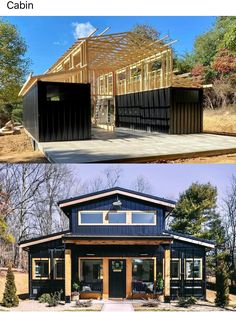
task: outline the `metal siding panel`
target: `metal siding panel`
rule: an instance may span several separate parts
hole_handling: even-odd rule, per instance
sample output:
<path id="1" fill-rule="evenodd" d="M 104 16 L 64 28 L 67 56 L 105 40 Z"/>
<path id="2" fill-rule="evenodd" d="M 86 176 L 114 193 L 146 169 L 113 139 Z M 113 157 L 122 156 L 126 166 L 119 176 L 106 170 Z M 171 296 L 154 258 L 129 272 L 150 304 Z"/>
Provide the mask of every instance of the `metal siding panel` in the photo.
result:
<path id="1" fill-rule="evenodd" d="M 28 91 L 24 98 L 24 107 L 25 115 L 24 120 L 26 124 L 26 127 L 35 139 L 42 142 L 49 141 L 57 141 L 78 140 L 91 139 L 91 109 L 90 88 L 90 84 L 43 82 L 39 81 L 37 84 L 38 88 L 37 92 L 38 98 L 38 103 L 36 106 L 36 101 L 32 94 L 35 90 L 35 86 Z M 47 87 L 55 87 L 58 91 L 60 95 L 60 101 L 47 101 Z M 38 107 L 39 113 L 39 120 L 37 115 L 33 110 L 29 113 L 29 107 L 31 103 L 31 107 Z M 28 125 L 34 123 L 34 127 Z M 36 128 L 38 132 L 38 136 L 35 130 Z"/>

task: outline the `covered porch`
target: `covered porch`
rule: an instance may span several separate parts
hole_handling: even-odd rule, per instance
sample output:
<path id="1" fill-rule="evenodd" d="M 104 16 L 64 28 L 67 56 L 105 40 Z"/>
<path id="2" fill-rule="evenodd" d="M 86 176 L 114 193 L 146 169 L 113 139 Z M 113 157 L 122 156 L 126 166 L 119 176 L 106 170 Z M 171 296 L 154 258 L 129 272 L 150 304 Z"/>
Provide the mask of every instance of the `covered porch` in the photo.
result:
<path id="1" fill-rule="evenodd" d="M 170 236 L 154 237 L 120 237 L 78 238 L 69 236 L 64 238 L 65 248 L 65 294 L 66 302 L 70 302 L 74 290 L 72 285 L 76 282 L 79 286 L 80 298 L 106 299 L 115 298 L 129 299 L 148 298 L 154 298 L 163 294 L 165 301 L 169 301 L 170 295 L 170 244 L 174 241 Z"/>

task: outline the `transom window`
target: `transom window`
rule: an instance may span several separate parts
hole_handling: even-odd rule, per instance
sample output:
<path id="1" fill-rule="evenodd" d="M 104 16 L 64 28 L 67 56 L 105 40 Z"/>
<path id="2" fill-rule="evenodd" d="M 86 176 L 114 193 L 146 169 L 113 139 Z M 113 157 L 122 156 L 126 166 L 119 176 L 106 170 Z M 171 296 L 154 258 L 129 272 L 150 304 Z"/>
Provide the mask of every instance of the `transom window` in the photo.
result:
<path id="1" fill-rule="evenodd" d="M 106 211 L 78 211 L 78 219 L 79 225 L 97 225 L 101 224 L 106 225 L 156 225 L 156 211 L 127 211 L 129 210 L 121 211 L 108 210 Z"/>
<path id="2" fill-rule="evenodd" d="M 80 215 L 80 223 L 83 224 L 103 224 L 103 213 L 101 212 L 81 212 Z"/>
<path id="3" fill-rule="evenodd" d="M 50 277 L 50 262 L 49 258 L 34 258 L 33 261 L 33 271 L 32 269 L 33 275 L 33 279 L 49 279 Z"/>
<path id="4" fill-rule="evenodd" d="M 132 212 L 132 223 L 135 224 L 154 224 L 155 222 L 155 213 L 153 212 Z"/>
<path id="5" fill-rule="evenodd" d="M 186 259 L 185 262 L 185 278 L 188 279 L 202 279 L 202 259 Z"/>
<path id="6" fill-rule="evenodd" d="M 122 223 L 125 224 L 126 222 L 126 213 L 124 212 L 109 212 L 108 215 L 108 220 L 109 224 L 113 224 L 116 223 L 114 224 L 120 223 L 118 224 Z"/>

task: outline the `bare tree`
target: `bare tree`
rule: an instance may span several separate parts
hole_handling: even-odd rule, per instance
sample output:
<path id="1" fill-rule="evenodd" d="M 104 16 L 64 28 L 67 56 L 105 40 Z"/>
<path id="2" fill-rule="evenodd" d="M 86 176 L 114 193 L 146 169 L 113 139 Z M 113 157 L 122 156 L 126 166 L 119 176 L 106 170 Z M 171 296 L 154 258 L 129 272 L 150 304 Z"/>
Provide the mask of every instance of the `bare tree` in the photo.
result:
<path id="1" fill-rule="evenodd" d="M 119 166 L 113 167 L 109 166 L 103 170 L 103 173 L 105 177 L 105 187 L 108 188 L 112 188 L 118 185 L 120 181 L 120 179 L 122 175 L 122 168 Z"/>
<path id="2" fill-rule="evenodd" d="M 151 185 L 146 177 L 142 175 L 138 175 L 133 182 L 132 184 L 131 182 L 131 188 L 136 191 L 143 193 L 151 194 L 152 193 L 152 189 Z"/>
<path id="3" fill-rule="evenodd" d="M 225 216 L 224 221 L 225 219 L 225 227 L 227 238 L 227 246 L 230 252 L 231 257 L 232 261 L 232 269 L 235 270 L 236 268 L 235 258 L 236 254 L 236 176 L 233 175 L 231 179 L 231 183 L 230 188 L 227 193 L 226 197 L 224 200 L 224 204 Z"/>
<path id="4" fill-rule="evenodd" d="M 9 165 L 0 166 L 0 178 L 2 182 L 3 191 L 8 194 L 11 208 L 6 218 L 8 226 L 15 239 L 15 244 L 13 244 L 13 261 L 16 266 L 19 266 L 21 262 L 21 256 L 19 253 L 18 243 L 23 240 L 33 237 L 37 235 L 49 234 L 56 230 L 61 230 L 67 228 L 67 219 L 57 206 L 57 201 L 66 197 L 75 195 L 74 191 L 79 188 L 72 186 L 78 184 L 74 182 L 74 177 L 69 167 L 55 165 L 37 164 Z"/>

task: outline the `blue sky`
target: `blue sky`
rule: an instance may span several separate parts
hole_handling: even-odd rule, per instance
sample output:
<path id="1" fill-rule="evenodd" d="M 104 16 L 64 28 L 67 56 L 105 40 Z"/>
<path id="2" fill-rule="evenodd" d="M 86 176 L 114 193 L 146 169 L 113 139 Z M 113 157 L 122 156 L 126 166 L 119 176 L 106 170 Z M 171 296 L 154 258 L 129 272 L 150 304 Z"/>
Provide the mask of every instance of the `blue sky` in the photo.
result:
<path id="1" fill-rule="evenodd" d="M 218 188 L 218 205 L 222 212 L 222 199 L 226 194 L 229 189 L 231 176 L 236 174 L 236 165 L 215 165 L 211 164 L 206 165 L 170 164 L 125 164 L 119 166 L 122 170 L 122 175 L 119 186 L 129 188 L 133 183 L 137 176 L 144 176 L 149 182 L 151 186 L 152 194 L 160 197 L 164 197 L 168 199 L 177 200 L 179 196 L 179 194 L 186 190 L 193 182 L 206 183 L 210 182 L 210 183 Z M 72 165 L 73 171 L 78 178 L 83 182 L 87 181 L 88 182 L 92 180 L 96 177 L 101 176 L 105 168 L 112 167 L 117 167 L 113 165 L 104 164 L 94 164 L 92 165 Z"/>
<path id="2" fill-rule="evenodd" d="M 134 24 L 141 23 L 146 23 L 156 28 L 163 36 L 167 34 L 173 39 L 179 40 L 174 45 L 174 49 L 180 54 L 192 50 L 194 41 L 196 37 L 203 32 L 209 30 L 215 21 L 215 17 L 192 17 L 188 16 L 184 17 L 179 16 L 173 17 L 166 17 L 162 16 L 158 17 L 100 17 L 72 17 L 68 16 L 64 17 L 32 17 L 21 16 L 17 17 L 4 17 L 3 19 L 9 21 L 17 26 L 22 35 L 25 39 L 28 46 L 28 51 L 27 55 L 32 61 L 31 69 L 34 74 L 41 74 L 46 70 L 72 45 L 75 40 L 74 34 L 77 26 L 77 35 L 85 28 L 78 27 L 78 23 L 81 27 L 88 22 L 91 26 L 99 29 L 100 32 L 110 25 L 110 33 L 127 31 L 131 29 Z"/>

